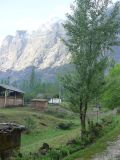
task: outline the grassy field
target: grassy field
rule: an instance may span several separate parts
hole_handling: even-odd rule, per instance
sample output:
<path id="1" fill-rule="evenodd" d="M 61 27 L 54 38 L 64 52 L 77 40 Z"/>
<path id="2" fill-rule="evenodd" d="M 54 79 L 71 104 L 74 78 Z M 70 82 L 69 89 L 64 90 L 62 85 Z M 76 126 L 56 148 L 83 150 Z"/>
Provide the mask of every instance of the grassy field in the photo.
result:
<path id="1" fill-rule="evenodd" d="M 60 117 L 60 115 L 57 116 L 57 111 L 55 116 L 54 112 L 56 111 L 52 112 L 49 113 L 51 114 L 46 113 L 42 113 L 39 111 L 32 110 L 26 107 L 27 108 L 18 108 L 4 109 L 0 109 L 0 122 L 14 122 L 20 124 L 22 124 L 26 126 L 30 125 L 31 127 L 31 132 L 28 134 L 22 134 L 21 149 L 22 152 L 33 152 L 38 150 L 43 143 L 47 143 L 50 144 L 51 147 L 55 146 L 56 147 L 66 144 L 68 140 L 69 140 L 79 135 L 80 133 L 79 122 L 79 118 L 77 118 L 73 116 L 71 120 L 69 117 L 70 116 Z M 57 127 L 60 122 L 64 122 L 65 123 L 69 122 L 70 121 L 74 124 L 73 127 L 69 130 L 62 130 Z M 31 122 L 29 124 L 29 121 L 33 121 Z M 53 107 L 55 106 L 50 106 Z M 31 124 L 32 122 L 32 126 Z"/>
<path id="2" fill-rule="evenodd" d="M 94 155 L 102 152 L 105 150 L 106 150 L 107 146 L 108 146 L 108 142 L 111 142 L 115 141 L 120 134 L 120 117 L 119 115 L 115 115 L 117 116 L 114 116 L 114 120 L 117 121 L 117 125 L 112 128 L 111 130 L 105 132 L 107 133 L 99 139 L 93 144 L 89 146 L 86 148 L 87 149 L 81 150 L 75 153 L 64 159 L 65 160 L 91 160 Z"/>
<path id="3" fill-rule="evenodd" d="M 63 110 L 62 112 L 58 110 L 55 106 L 51 106 L 48 111 L 49 112 L 42 112 L 33 110 L 27 107 L 23 108 L 22 108 L 0 109 L 0 122 L 14 122 L 20 124 L 22 124 L 28 127 L 31 127 L 31 130 L 29 134 L 24 133 L 22 134 L 21 147 L 21 151 L 22 153 L 35 152 L 41 147 L 43 143 L 47 143 L 52 147 L 56 147 L 63 146 L 70 140 L 76 137 L 79 137 L 80 133 L 80 127 L 79 116 L 72 113 L 72 115 L 69 111 Z M 120 116 L 118 115 L 114 117 L 114 119 L 119 122 L 118 123 L 113 129 L 108 132 L 101 138 L 96 141 L 96 142 L 85 149 L 77 152 L 73 154 L 66 158 L 64 159 L 67 160 L 79 160 L 81 159 L 86 160 L 90 160 L 94 154 L 101 152 L 106 149 L 109 140 L 114 141 L 116 137 L 120 134 Z M 64 130 L 58 129 L 58 124 L 62 122 L 67 123 L 71 121 L 74 125 L 73 126 L 70 130 Z M 103 117 L 106 115 L 110 116 L 113 113 L 109 112 L 105 112 L 107 113 L 100 116 Z M 96 120 L 96 116 L 92 116 L 92 117 Z"/>

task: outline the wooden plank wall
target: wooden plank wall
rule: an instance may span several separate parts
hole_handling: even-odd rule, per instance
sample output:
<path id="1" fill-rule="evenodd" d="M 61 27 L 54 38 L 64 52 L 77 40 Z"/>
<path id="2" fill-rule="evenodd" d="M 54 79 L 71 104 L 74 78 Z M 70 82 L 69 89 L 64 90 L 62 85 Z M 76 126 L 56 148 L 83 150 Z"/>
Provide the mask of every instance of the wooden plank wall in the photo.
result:
<path id="1" fill-rule="evenodd" d="M 23 104 L 23 98 L 21 98 L 19 97 L 15 99 L 14 97 L 7 97 L 6 102 L 6 106 L 22 106 Z M 5 97 L 0 97 L 0 107 L 4 107 L 5 99 Z"/>
<path id="2" fill-rule="evenodd" d="M 43 110 L 47 109 L 48 105 L 48 102 L 36 101 L 33 102 L 33 100 L 30 105 L 31 107 L 39 110 Z"/>

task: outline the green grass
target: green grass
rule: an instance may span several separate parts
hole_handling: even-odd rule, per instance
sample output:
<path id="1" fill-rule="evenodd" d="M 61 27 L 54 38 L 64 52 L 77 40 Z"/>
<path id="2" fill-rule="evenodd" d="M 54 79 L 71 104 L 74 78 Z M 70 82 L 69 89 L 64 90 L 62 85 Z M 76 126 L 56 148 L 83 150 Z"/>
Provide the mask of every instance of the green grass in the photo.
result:
<path id="1" fill-rule="evenodd" d="M 96 141 L 96 142 L 85 149 L 77 152 L 64 159 L 65 160 L 91 160 L 94 155 L 102 152 L 107 148 L 108 144 L 108 142 L 112 142 L 116 140 L 116 139 L 120 134 L 120 116 L 117 116 L 113 118 L 118 121 L 118 123 L 115 127 L 110 130 L 105 133 L 107 134 L 103 134 L 105 135 Z"/>
<path id="2" fill-rule="evenodd" d="M 28 152 L 33 151 L 33 152 L 39 149 L 40 147 L 43 143 L 47 143 L 52 147 L 58 147 L 66 144 L 68 140 L 69 140 L 79 135 L 79 129 L 73 129 L 71 130 L 66 131 L 56 130 L 49 130 L 43 133 L 34 134 L 32 135 L 33 134 L 26 136 L 28 135 L 23 136 L 22 139 L 22 145 L 21 150 L 24 152 Z"/>
<path id="3" fill-rule="evenodd" d="M 51 114 L 46 113 L 42 113 L 39 111 L 31 110 L 30 108 L 24 107 L 26 108 L 18 108 L 4 109 L 0 109 L 0 122 L 13 122 L 21 124 L 26 125 L 26 121 L 25 119 L 30 117 L 35 123 L 35 127 L 31 133 L 29 134 L 22 134 L 21 146 L 21 150 L 23 153 L 32 152 L 36 152 L 40 148 L 43 143 L 48 143 L 51 147 L 55 147 L 64 146 L 67 142 L 67 141 L 79 136 L 80 132 L 79 121 L 79 117 L 72 117 L 72 121 L 72 122 L 76 125 L 69 130 L 61 130 L 57 128 L 57 125 L 61 122 L 67 122 L 71 121 L 71 119 L 66 116 L 66 117 L 58 118 L 55 114 L 56 110 L 54 110 L 54 114 L 52 116 L 52 111 Z M 97 140 L 96 142 L 85 149 L 77 152 L 73 154 L 66 158 L 64 159 L 67 160 L 81 160 L 79 159 L 85 160 L 89 160 L 97 153 L 99 153 L 103 151 L 107 148 L 109 140 L 114 141 L 116 137 L 120 134 L 120 116 L 113 117 L 119 122 L 113 129 L 108 132 L 105 133 L 103 137 Z"/>
<path id="4" fill-rule="evenodd" d="M 20 124 L 26 125 L 26 120 L 27 118 L 31 118 L 34 122 L 35 124 L 34 128 L 30 134 L 22 134 L 21 145 L 21 151 L 26 153 L 27 152 L 36 152 L 41 146 L 44 142 L 50 144 L 51 147 L 58 147 L 67 143 L 67 141 L 79 135 L 80 133 L 79 122 L 79 118 L 73 118 L 72 122 L 76 125 L 69 130 L 61 130 L 57 128 L 58 124 L 61 122 L 67 122 L 72 121 L 68 118 L 57 118 L 57 117 L 46 113 L 42 113 L 39 111 L 31 110 L 30 108 L 24 107 L 26 108 L 18 108 L 4 109 L 0 109 L 0 122 L 14 122 Z"/>

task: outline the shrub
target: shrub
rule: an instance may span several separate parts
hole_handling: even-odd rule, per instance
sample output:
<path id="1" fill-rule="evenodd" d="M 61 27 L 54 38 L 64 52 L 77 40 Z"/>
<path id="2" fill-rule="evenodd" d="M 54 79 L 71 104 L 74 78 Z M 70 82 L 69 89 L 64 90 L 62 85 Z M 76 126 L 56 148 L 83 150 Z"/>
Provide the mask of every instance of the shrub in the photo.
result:
<path id="1" fill-rule="evenodd" d="M 106 117 L 101 119 L 101 122 L 103 126 L 105 126 L 113 123 L 113 117 L 109 116 Z"/>
<path id="2" fill-rule="evenodd" d="M 28 117 L 26 118 L 25 119 L 26 133 L 28 134 L 33 131 L 36 127 L 36 122 L 32 119 L 34 118 Z"/>
<path id="3" fill-rule="evenodd" d="M 97 123 L 93 123 L 93 121 L 89 121 L 88 124 L 88 133 L 91 137 L 95 139 L 95 138 L 100 136 L 102 129 L 103 129 L 102 124 Z"/>
<path id="4" fill-rule="evenodd" d="M 73 125 L 73 123 L 59 123 L 58 126 L 58 128 L 63 130 L 67 130 L 71 129 L 71 128 Z"/>
<path id="5" fill-rule="evenodd" d="M 51 151 L 50 154 L 50 158 L 52 158 L 54 160 L 58 160 L 62 158 L 62 155 L 59 149 L 55 149 Z"/>
<path id="6" fill-rule="evenodd" d="M 117 109 L 117 114 L 120 114 L 120 107 L 118 108 Z"/>

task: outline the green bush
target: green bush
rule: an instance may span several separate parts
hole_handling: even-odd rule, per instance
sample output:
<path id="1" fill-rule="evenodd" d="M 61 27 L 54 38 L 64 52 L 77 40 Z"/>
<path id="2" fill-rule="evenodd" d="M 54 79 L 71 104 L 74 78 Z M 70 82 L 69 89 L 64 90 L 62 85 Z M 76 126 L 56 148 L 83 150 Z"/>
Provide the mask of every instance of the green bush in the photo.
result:
<path id="1" fill-rule="evenodd" d="M 59 149 L 52 149 L 49 154 L 49 157 L 53 160 L 60 160 L 62 158 L 62 154 Z"/>
<path id="2" fill-rule="evenodd" d="M 73 125 L 73 123 L 59 123 L 58 126 L 58 128 L 63 130 L 67 130 L 71 129 L 71 128 Z"/>
<path id="3" fill-rule="evenodd" d="M 104 106 L 110 109 L 113 109 L 118 107 L 119 105 L 120 107 L 120 84 L 119 86 L 120 80 L 120 64 L 116 64 L 114 67 L 114 69 L 113 67 L 107 76 L 106 75 L 106 80 L 105 87 L 101 96 L 101 98 L 103 105 Z"/>
<path id="4" fill-rule="evenodd" d="M 26 133 L 28 134 L 33 131 L 36 127 L 36 122 L 32 119 L 34 118 L 28 117 L 26 118 L 25 119 Z"/>
<path id="5" fill-rule="evenodd" d="M 88 124 L 88 134 L 93 138 L 99 137 L 103 128 L 102 125 L 103 124 L 97 123 L 93 123 L 93 121 L 89 121 Z"/>
<path id="6" fill-rule="evenodd" d="M 117 109 L 117 114 L 120 114 L 120 107 L 118 108 Z"/>

